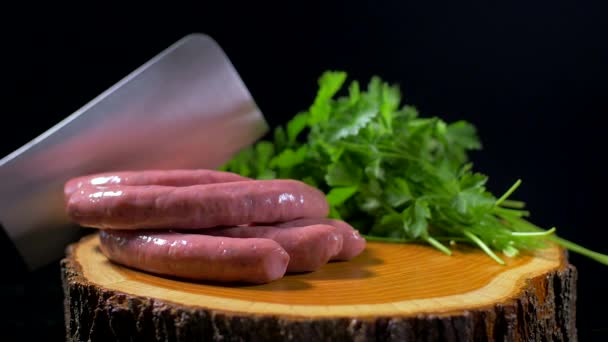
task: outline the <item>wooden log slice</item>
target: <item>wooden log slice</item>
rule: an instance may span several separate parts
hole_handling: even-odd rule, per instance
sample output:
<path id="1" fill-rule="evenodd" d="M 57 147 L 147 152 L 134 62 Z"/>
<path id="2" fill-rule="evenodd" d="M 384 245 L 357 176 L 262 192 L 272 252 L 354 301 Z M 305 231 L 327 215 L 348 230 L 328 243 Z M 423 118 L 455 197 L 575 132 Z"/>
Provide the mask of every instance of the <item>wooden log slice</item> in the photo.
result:
<path id="1" fill-rule="evenodd" d="M 197 283 L 162 277 L 113 264 L 100 252 L 98 236 L 93 234 L 68 247 L 66 258 L 61 262 L 64 291 L 67 341 L 239 341 L 243 340 L 344 341 L 575 341 L 577 337 L 575 311 L 577 271 L 567 260 L 567 254 L 557 247 L 547 248 L 534 254 L 508 259 L 506 266 L 499 265 L 478 250 L 462 248 L 447 256 L 427 246 L 408 244 L 369 243 L 365 251 L 352 261 L 329 263 L 317 272 L 289 275 L 274 283 L 252 286 Z"/>

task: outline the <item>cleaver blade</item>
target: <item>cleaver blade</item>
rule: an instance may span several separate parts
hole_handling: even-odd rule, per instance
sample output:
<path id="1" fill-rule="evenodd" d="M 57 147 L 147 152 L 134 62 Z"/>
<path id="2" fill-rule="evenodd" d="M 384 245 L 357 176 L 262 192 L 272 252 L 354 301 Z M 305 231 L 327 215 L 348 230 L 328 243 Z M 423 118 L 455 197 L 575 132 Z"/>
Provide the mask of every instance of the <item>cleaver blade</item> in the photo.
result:
<path id="1" fill-rule="evenodd" d="M 215 40 L 206 34 L 194 33 L 182 38 L 76 111 L 25 145 L 0 160 L 0 223 L 20 254 L 29 270 L 34 270 L 63 257 L 66 246 L 80 236 L 82 228 L 69 222 L 64 207 L 63 186 L 70 178 L 91 173 L 124 170 L 197 168 L 215 169 L 227 161 L 239 150 L 253 143 L 267 133 L 269 127 L 263 115 L 230 60 Z"/>

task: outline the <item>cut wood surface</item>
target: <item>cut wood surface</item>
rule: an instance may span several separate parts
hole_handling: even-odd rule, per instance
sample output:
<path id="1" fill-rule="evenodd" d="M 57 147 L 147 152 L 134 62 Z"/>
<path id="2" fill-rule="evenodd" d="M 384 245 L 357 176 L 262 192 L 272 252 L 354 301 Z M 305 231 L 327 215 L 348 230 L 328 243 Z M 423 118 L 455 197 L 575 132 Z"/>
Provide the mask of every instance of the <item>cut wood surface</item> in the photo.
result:
<path id="1" fill-rule="evenodd" d="M 366 250 L 352 261 L 329 263 L 316 272 L 288 275 L 278 281 L 263 285 L 215 284 L 193 282 L 159 276 L 124 267 L 111 262 L 100 252 L 98 234 L 93 234 L 70 246 L 66 257 L 62 262 L 62 278 L 64 286 L 67 339 L 75 341 L 139 340 L 144 341 L 235 340 L 292 340 L 299 341 L 340 340 L 370 340 L 387 341 L 443 340 L 456 341 L 483 340 L 494 341 L 543 340 L 576 341 L 575 305 L 576 301 L 576 269 L 568 263 L 566 253 L 558 247 L 547 248 L 534 254 L 511 258 L 504 257 L 507 266 L 499 265 L 480 251 L 472 248 L 457 248 L 451 257 L 430 247 L 412 244 L 368 243 Z"/>

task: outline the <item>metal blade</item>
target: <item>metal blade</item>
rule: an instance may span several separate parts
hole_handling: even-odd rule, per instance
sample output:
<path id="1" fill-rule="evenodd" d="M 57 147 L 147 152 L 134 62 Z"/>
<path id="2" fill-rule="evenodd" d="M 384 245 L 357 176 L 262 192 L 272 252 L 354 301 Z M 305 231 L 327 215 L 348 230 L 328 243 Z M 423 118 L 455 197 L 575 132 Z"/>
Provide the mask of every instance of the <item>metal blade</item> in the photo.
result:
<path id="1" fill-rule="evenodd" d="M 197 33 L 184 37 L 75 112 L 27 144 L 0 160 L 0 221 L 31 270 L 63 256 L 65 246 L 78 235 L 79 228 L 69 222 L 64 210 L 63 185 L 69 178 L 90 173 L 121 170 L 192 168 L 217 168 L 242 148 L 253 143 L 269 130 L 263 116 L 237 72 L 219 45 L 209 36 Z"/>

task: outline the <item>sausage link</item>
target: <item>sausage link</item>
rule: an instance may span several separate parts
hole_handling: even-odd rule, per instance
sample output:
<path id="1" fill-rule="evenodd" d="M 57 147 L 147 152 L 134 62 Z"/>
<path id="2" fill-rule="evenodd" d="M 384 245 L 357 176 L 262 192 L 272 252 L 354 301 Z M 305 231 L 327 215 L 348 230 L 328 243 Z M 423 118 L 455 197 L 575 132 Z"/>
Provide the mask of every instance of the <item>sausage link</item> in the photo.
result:
<path id="1" fill-rule="evenodd" d="M 238 238 L 266 238 L 276 241 L 289 254 L 290 258 L 289 264 L 287 268 L 287 272 L 306 272 L 315 271 L 325 264 L 342 250 L 343 239 L 342 234 L 338 233 L 337 229 L 333 226 L 321 224 L 297 227 L 287 227 L 283 228 L 271 226 L 244 226 L 213 228 L 201 230 L 202 234 L 217 236 L 222 236 Z"/>
<path id="2" fill-rule="evenodd" d="M 105 256 L 116 263 L 144 271 L 160 275 L 177 277 L 194 280 L 202 280 L 218 282 L 241 282 L 259 284 L 266 283 L 279 279 L 285 274 L 289 261 L 289 254 L 274 240 L 257 238 L 247 239 L 211 236 L 196 234 L 182 234 L 174 232 L 101 230 L 99 235 L 101 243 L 99 247 Z"/>
<path id="3" fill-rule="evenodd" d="M 235 173 L 205 169 L 176 169 L 172 170 L 158 170 L 124 171 L 97 173 L 73 178 L 66 182 L 64 188 L 64 195 L 68 197 L 82 187 L 93 186 L 124 185 L 134 186 L 149 185 L 182 186 L 187 186 L 201 184 L 221 183 L 228 182 L 249 180 L 250 178 L 244 177 Z"/>
<path id="4" fill-rule="evenodd" d="M 270 223 L 294 220 L 298 218 L 325 217 L 330 210 L 324 194 L 319 190 L 299 181 L 293 180 L 252 180 L 179 187 L 153 185 L 143 186 L 130 186 L 112 185 L 104 187 L 83 187 L 68 198 L 66 206 L 68 217 L 73 221 L 85 227 L 116 229 L 180 229 L 207 228 L 221 226 L 233 226 L 251 223 Z"/>
<path id="5" fill-rule="evenodd" d="M 324 225 L 330 225 L 336 228 L 338 232 L 342 235 L 343 242 L 341 251 L 330 260 L 337 261 L 346 261 L 351 259 L 360 254 L 365 249 L 366 241 L 359 233 L 359 232 L 347 223 L 341 220 L 325 218 L 304 218 L 276 224 L 277 227 L 298 227 L 321 224 Z"/>

